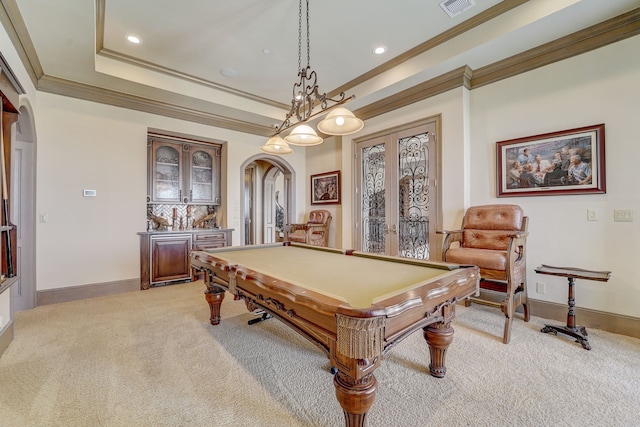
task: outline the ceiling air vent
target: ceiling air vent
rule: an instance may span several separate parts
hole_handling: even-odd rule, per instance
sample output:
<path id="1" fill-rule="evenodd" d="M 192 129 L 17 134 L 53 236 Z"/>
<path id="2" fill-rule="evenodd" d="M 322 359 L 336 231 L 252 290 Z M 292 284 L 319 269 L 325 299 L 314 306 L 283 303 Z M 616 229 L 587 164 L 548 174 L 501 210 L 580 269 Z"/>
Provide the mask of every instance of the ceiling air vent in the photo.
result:
<path id="1" fill-rule="evenodd" d="M 442 2 L 441 1 L 440 5 L 447 14 L 452 18 L 472 7 L 475 6 L 475 2 L 472 0 L 446 0 Z"/>

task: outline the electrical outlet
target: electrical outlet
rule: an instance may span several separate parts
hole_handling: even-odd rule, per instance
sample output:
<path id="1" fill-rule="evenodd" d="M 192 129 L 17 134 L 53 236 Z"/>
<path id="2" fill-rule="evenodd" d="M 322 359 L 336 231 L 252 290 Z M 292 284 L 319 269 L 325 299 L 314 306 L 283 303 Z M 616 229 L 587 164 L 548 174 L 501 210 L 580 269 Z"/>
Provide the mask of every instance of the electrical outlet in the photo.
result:
<path id="1" fill-rule="evenodd" d="M 540 294 L 545 294 L 546 288 L 545 290 L 546 286 L 545 283 L 539 282 L 537 282 L 536 285 L 536 292 Z"/>
<path id="2" fill-rule="evenodd" d="M 590 221 L 597 221 L 598 219 L 597 210 L 595 209 L 587 209 L 587 220 Z"/>

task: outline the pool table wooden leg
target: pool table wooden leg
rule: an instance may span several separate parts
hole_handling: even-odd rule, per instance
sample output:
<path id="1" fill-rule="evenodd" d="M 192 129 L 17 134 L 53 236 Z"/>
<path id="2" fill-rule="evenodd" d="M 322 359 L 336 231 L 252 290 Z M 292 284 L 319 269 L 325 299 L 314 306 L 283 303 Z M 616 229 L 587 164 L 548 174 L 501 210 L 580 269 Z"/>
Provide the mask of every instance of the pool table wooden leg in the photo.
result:
<path id="1" fill-rule="evenodd" d="M 445 358 L 447 349 L 453 340 L 454 329 L 450 326 L 450 322 L 439 322 L 428 326 L 423 329 L 423 335 L 429 346 L 431 362 L 430 361 L 429 367 L 431 375 L 438 378 L 444 377 L 446 373 Z"/>
<path id="2" fill-rule="evenodd" d="M 220 311 L 221 305 L 225 295 L 225 289 L 214 286 L 208 284 L 205 292 L 205 298 L 209 305 L 210 309 L 210 321 L 212 325 L 218 325 L 220 322 Z"/>
<path id="3" fill-rule="evenodd" d="M 347 427 L 364 427 L 366 424 L 366 416 L 375 399 L 375 392 L 377 385 L 377 381 L 373 374 L 366 375 L 358 381 L 339 371 L 334 377 L 334 384 L 336 391 L 336 396 L 343 410 Z"/>

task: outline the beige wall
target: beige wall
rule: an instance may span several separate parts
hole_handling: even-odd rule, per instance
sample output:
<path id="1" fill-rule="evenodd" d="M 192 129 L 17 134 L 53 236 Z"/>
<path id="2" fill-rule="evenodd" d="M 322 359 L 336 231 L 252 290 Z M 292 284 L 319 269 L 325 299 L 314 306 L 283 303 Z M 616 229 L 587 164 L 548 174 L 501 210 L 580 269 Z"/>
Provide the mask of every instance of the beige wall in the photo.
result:
<path id="1" fill-rule="evenodd" d="M 146 134 L 148 128 L 163 129 L 195 136 L 226 141 L 227 167 L 226 184 L 223 191 L 226 203 L 221 213 L 222 223 L 233 229 L 233 244 L 239 244 L 241 220 L 240 204 L 242 184 L 241 164 L 248 158 L 257 154 L 264 138 L 130 110 L 44 93 L 37 93 L 36 124 L 38 139 L 37 215 L 47 215 L 47 223 L 37 223 L 37 289 L 41 290 L 130 279 L 139 277 L 139 239 L 136 233 L 146 229 Z M 304 171 L 304 152 L 287 156 L 287 161 L 297 169 Z M 82 196 L 82 189 L 96 189 L 97 197 L 88 199 Z M 299 191 L 300 210 L 304 209 L 304 188 Z"/>
<path id="2" fill-rule="evenodd" d="M 530 217 L 528 268 L 530 297 L 561 303 L 567 302 L 567 281 L 563 278 L 536 274 L 532 269 L 541 264 L 582 267 L 588 269 L 613 271 L 610 282 L 577 281 L 576 290 L 576 304 L 581 307 L 632 316 L 640 318 L 640 285 L 637 267 L 640 256 L 640 192 L 636 186 L 640 181 L 640 139 L 638 135 L 638 121 L 640 117 L 640 35 L 610 46 L 500 82 L 472 91 L 471 204 L 502 202 L 519 203 Z M 563 196 L 495 198 L 495 142 L 519 137 L 576 128 L 605 122 L 606 174 L 607 194 Z M 635 222 L 613 222 L 613 209 L 633 209 Z M 587 209 L 597 209 L 599 221 L 587 221 Z M 547 283 L 545 295 L 536 293 L 535 282 Z"/>
<path id="3" fill-rule="evenodd" d="M 350 181 L 344 181 L 345 169 L 351 169 L 349 164 L 343 165 L 341 154 L 341 149 L 342 143 L 339 137 L 328 137 L 323 143 L 317 146 L 313 146 L 306 149 L 306 154 L 307 174 L 304 181 L 306 210 L 305 214 L 297 222 L 306 221 L 308 212 L 314 209 L 325 209 L 331 212 L 332 218 L 330 228 L 328 245 L 332 247 L 343 248 L 343 240 L 342 235 L 344 228 L 343 224 L 344 216 L 342 208 L 344 201 L 338 205 L 311 205 L 311 201 L 310 197 L 311 191 L 310 176 L 316 174 L 335 171 L 341 171 L 341 197 L 343 200 L 348 191 L 346 187 L 350 187 Z"/>

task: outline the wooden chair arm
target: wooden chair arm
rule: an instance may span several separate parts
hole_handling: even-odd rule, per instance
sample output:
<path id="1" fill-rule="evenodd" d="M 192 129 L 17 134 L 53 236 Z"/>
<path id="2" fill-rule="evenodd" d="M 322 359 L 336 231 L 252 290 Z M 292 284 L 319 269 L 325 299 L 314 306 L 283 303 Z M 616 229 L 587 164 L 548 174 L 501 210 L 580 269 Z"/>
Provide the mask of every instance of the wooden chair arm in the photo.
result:
<path id="1" fill-rule="evenodd" d="M 439 234 L 444 234 L 445 236 L 443 243 L 442 250 L 442 260 L 446 262 L 446 253 L 449 249 L 452 243 L 457 242 L 462 242 L 463 232 L 462 230 L 442 230 L 436 232 Z"/>
<path id="2" fill-rule="evenodd" d="M 286 224 L 285 227 L 285 232 L 286 230 L 289 234 L 290 233 L 297 230 L 306 230 L 307 225 L 306 223 L 302 223 L 300 224 Z"/>
<path id="3" fill-rule="evenodd" d="M 528 234 L 528 232 L 520 232 L 510 236 L 507 252 L 507 261 L 509 265 L 514 266 L 520 263 L 525 261 L 526 241 L 526 237 Z"/>
<path id="4" fill-rule="evenodd" d="M 463 230 L 459 229 L 455 230 L 436 230 L 436 233 L 445 235 L 457 233 L 462 233 Z"/>
<path id="5" fill-rule="evenodd" d="M 325 231 L 326 225 L 322 224 L 306 224 L 306 228 L 310 233 L 318 231 Z"/>
<path id="6" fill-rule="evenodd" d="M 529 233 L 525 231 L 521 231 L 513 234 L 508 235 L 509 238 L 518 238 L 516 239 L 527 237 Z"/>

